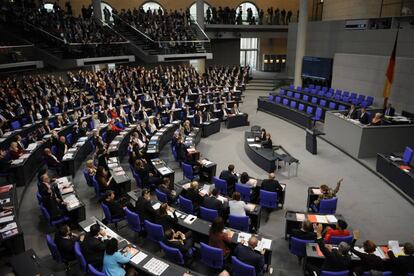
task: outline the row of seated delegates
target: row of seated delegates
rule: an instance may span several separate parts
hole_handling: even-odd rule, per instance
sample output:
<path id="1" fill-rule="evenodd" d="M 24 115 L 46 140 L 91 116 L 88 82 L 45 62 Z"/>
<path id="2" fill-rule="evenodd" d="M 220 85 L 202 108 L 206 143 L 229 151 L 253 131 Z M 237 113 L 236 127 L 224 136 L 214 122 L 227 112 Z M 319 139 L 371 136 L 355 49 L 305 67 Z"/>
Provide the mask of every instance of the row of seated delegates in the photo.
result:
<path id="1" fill-rule="evenodd" d="M 371 120 L 370 122 L 369 117 L 369 116 L 365 108 L 363 106 L 358 112 L 357 110 L 355 106 L 356 105 L 351 105 L 350 109 L 344 114 L 347 118 L 352 119 L 358 119 L 361 124 L 368 125 L 381 125 L 382 123 L 383 116 L 394 116 L 395 114 L 395 110 L 392 106 L 391 103 L 387 103 L 387 106 L 383 109 L 383 113 L 375 113 L 375 114 Z"/>
<path id="2" fill-rule="evenodd" d="M 327 199 L 331 199 L 335 197 L 339 191 L 341 185 L 343 181 L 343 178 L 339 179 L 335 188 L 333 189 L 326 185 L 327 184 L 322 184 L 320 187 L 321 194 L 317 196 L 319 197 L 312 203 L 311 202 L 310 211 L 318 212 L 320 201 L 323 200 Z"/>

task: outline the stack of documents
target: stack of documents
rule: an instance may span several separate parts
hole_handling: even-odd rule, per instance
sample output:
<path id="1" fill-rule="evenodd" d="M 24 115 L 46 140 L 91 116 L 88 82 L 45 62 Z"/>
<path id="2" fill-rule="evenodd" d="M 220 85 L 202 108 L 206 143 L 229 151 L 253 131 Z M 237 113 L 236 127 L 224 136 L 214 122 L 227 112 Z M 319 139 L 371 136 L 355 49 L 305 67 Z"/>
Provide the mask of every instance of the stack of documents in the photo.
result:
<path id="1" fill-rule="evenodd" d="M 130 259 L 130 261 L 136 265 L 137 265 L 148 256 L 148 255 L 144 253 L 141 251 L 139 252 Z"/>
<path id="2" fill-rule="evenodd" d="M 149 271 L 153 274 L 157 275 L 161 275 L 168 267 L 169 265 L 166 263 L 160 260 L 153 257 L 153 258 L 144 265 L 144 268 Z"/>
<path id="3" fill-rule="evenodd" d="M 33 150 L 37 147 L 37 143 L 33 143 L 29 144 L 26 150 L 28 151 L 32 151 Z"/>

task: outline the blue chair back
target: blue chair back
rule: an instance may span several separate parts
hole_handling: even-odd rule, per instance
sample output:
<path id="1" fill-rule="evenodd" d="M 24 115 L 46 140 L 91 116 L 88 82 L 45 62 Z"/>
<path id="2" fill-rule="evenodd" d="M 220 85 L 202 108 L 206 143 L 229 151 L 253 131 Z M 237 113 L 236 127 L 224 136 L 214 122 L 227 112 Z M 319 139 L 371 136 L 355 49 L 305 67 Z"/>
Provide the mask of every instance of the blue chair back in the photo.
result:
<path id="1" fill-rule="evenodd" d="M 288 105 L 288 101 L 289 103 L 288 99 L 283 99 L 282 104 L 284 105 Z"/>
<path id="2" fill-rule="evenodd" d="M 230 227 L 244 232 L 249 232 L 249 217 L 247 216 L 239 216 L 229 215 L 229 217 L 228 222 Z"/>
<path id="3" fill-rule="evenodd" d="M 141 232 L 142 230 L 140 218 L 138 214 L 129 210 L 127 207 L 125 210 L 126 216 L 126 218 L 129 228 L 135 232 Z"/>
<path id="4" fill-rule="evenodd" d="M 195 178 L 193 173 L 193 169 L 191 165 L 190 164 L 182 163 L 182 168 L 184 177 L 190 180 L 193 180 Z"/>
<path id="5" fill-rule="evenodd" d="M 330 102 L 328 107 L 330 107 L 328 108 L 334 110 L 336 107 L 336 103 L 334 102 Z"/>
<path id="6" fill-rule="evenodd" d="M 107 140 L 107 133 L 105 132 L 103 132 L 101 136 L 104 143 L 105 142 L 106 144 Z"/>
<path id="7" fill-rule="evenodd" d="M 288 97 L 292 97 L 293 96 L 293 92 L 291 91 L 287 91 L 287 95 Z"/>
<path id="8" fill-rule="evenodd" d="M 331 236 L 329 243 L 339 245 L 339 243 L 344 242 L 345 242 L 350 245 L 352 245 L 351 244 L 353 240 L 353 236 L 351 235 L 347 235 L 349 236 Z"/>
<path id="9" fill-rule="evenodd" d="M 286 94 L 286 90 L 282 89 L 280 89 L 279 94 L 281 95 L 285 95 Z"/>
<path id="10" fill-rule="evenodd" d="M 180 265 L 184 265 L 184 259 L 179 249 L 168 246 L 164 243 L 161 241 L 159 241 L 159 244 L 163 251 L 164 251 L 166 259 L 170 261 Z"/>
<path id="11" fill-rule="evenodd" d="M 218 189 L 221 194 L 227 196 L 227 181 L 214 176 L 213 179 L 213 184 L 214 184 L 216 189 Z"/>
<path id="12" fill-rule="evenodd" d="M 132 169 L 131 169 L 134 179 L 135 179 L 137 188 L 139 188 L 143 189 L 144 187 L 143 188 L 143 183 L 139 174 L 134 171 L 136 170 Z"/>
<path id="13" fill-rule="evenodd" d="M 256 275 L 256 271 L 254 266 L 247 264 L 239 260 L 237 257 L 233 256 L 232 257 L 232 275 L 254 276 Z"/>
<path id="14" fill-rule="evenodd" d="M 92 178 L 89 174 L 88 170 L 85 167 L 83 170 L 84 177 L 88 186 L 91 186 L 89 187 L 93 186 L 92 179 Z"/>
<path id="15" fill-rule="evenodd" d="M 73 135 L 70 133 L 66 135 L 66 140 L 69 145 L 72 145 L 73 139 Z"/>
<path id="16" fill-rule="evenodd" d="M 218 217 L 218 211 L 216 210 L 203 207 L 200 207 L 200 216 L 202 219 L 207 220 L 211 222 L 216 218 Z"/>
<path id="17" fill-rule="evenodd" d="M 19 121 L 13 121 L 11 124 L 12 129 L 15 130 L 20 129 L 21 127 L 21 125 Z"/>
<path id="18" fill-rule="evenodd" d="M 299 257 L 303 257 L 306 256 L 306 244 L 309 243 L 314 242 L 314 240 L 304 240 L 293 237 L 290 237 L 289 249 L 290 253 L 291 253 Z"/>
<path id="19" fill-rule="evenodd" d="M 280 96 L 276 96 L 275 101 L 277 102 L 275 103 L 280 103 L 281 101 L 281 97 Z"/>
<path id="20" fill-rule="evenodd" d="M 212 247 L 202 242 L 200 242 L 200 250 L 201 262 L 203 263 L 209 267 L 215 269 L 222 269 L 224 265 L 224 254 L 223 250 L 218 248 Z"/>
<path id="21" fill-rule="evenodd" d="M 411 161 L 413 157 L 413 152 L 414 152 L 412 148 L 410 147 L 406 147 L 404 152 L 403 154 L 403 158 L 402 158 L 404 163 L 408 165 Z"/>
<path id="22" fill-rule="evenodd" d="M 348 276 L 349 274 L 349 270 L 344 270 L 346 271 L 340 271 L 336 272 L 332 271 L 321 271 L 321 276 Z"/>
<path id="23" fill-rule="evenodd" d="M 36 192 L 36 197 L 39 205 L 43 204 L 43 199 L 40 193 L 38 192 Z"/>
<path id="24" fill-rule="evenodd" d="M 380 275 L 385 276 L 391 276 L 392 274 L 392 272 L 390 271 L 385 271 Z M 364 275 L 365 276 L 369 276 L 374 275 L 369 272 L 364 272 L 363 276 Z M 414 274 L 412 273 L 408 273 L 407 276 L 414 276 Z"/>
<path id="25" fill-rule="evenodd" d="M 296 101 L 291 101 L 290 104 L 291 109 L 292 108 L 296 108 L 296 103 L 297 105 Z"/>
<path id="26" fill-rule="evenodd" d="M 167 194 L 166 194 L 162 192 L 158 189 L 156 189 L 155 192 L 157 197 L 159 201 L 164 203 L 168 203 L 168 199 Z"/>
<path id="27" fill-rule="evenodd" d="M 300 99 L 300 93 L 294 93 L 294 98 L 296 99 Z"/>
<path id="28" fill-rule="evenodd" d="M 276 192 L 271 192 L 260 189 L 260 206 L 267 208 L 276 209 L 277 207 L 277 198 L 278 196 Z"/>
<path id="29" fill-rule="evenodd" d="M 326 102 L 327 104 L 326 100 L 320 100 L 320 101 L 319 105 L 324 107 L 325 105 L 326 107 Z"/>
<path id="30" fill-rule="evenodd" d="M 184 212 L 188 214 L 190 214 L 194 215 L 194 208 L 191 200 L 185 198 L 180 195 L 179 198 L 179 203 L 180 209 Z"/>
<path id="31" fill-rule="evenodd" d="M 334 197 L 336 198 L 328 199 L 324 199 L 320 201 L 320 203 L 318 213 L 325 214 L 335 214 L 336 211 L 338 198 Z"/>
<path id="32" fill-rule="evenodd" d="M 250 202 L 251 198 L 251 187 L 243 184 L 237 183 L 235 185 L 235 191 L 240 193 L 241 195 L 242 200 L 246 202 Z"/>
<path id="33" fill-rule="evenodd" d="M 304 111 L 304 106 L 305 108 L 304 104 L 300 103 L 298 107 L 299 112 L 300 111 Z"/>
<path id="34" fill-rule="evenodd" d="M 309 106 L 308 106 L 306 110 L 306 113 L 312 115 L 313 115 L 313 107 Z"/>
<path id="35" fill-rule="evenodd" d="M 63 261 L 63 260 L 59 251 L 56 244 L 55 243 L 52 238 L 48 233 L 46 236 L 47 245 L 49 249 L 53 259 L 57 262 L 59 263 Z"/>
<path id="36" fill-rule="evenodd" d="M 125 218 L 113 218 L 110 212 L 109 208 L 106 204 L 102 202 L 101 205 L 102 208 L 106 219 L 109 223 L 116 223 L 124 219 Z"/>
<path id="37" fill-rule="evenodd" d="M 105 273 L 98 271 L 93 265 L 89 264 L 88 267 L 89 274 L 92 276 L 105 276 Z"/>
<path id="38" fill-rule="evenodd" d="M 317 106 L 315 115 L 314 119 L 316 120 L 320 120 L 321 119 L 323 110 L 319 107 L 318 108 Z"/>
<path id="39" fill-rule="evenodd" d="M 342 105 L 339 105 L 338 108 L 339 111 L 343 111 L 346 110 L 346 106 Z"/>
<path id="40" fill-rule="evenodd" d="M 302 99 L 304 101 L 308 101 L 309 100 L 309 96 L 308 95 L 304 95 Z"/>
<path id="41" fill-rule="evenodd" d="M 78 261 L 82 271 L 85 273 L 89 272 L 88 271 L 88 265 L 86 260 L 81 250 L 80 244 L 79 242 L 75 242 L 74 248 L 76 257 L 77 257 Z"/>
<path id="42" fill-rule="evenodd" d="M 271 101 L 275 100 L 274 99 L 274 95 L 270 94 L 269 93 L 268 99 Z"/>
<path id="43" fill-rule="evenodd" d="M 145 230 L 147 234 L 147 238 L 148 238 L 152 241 L 158 243 L 158 242 L 163 240 L 164 238 L 164 233 L 163 228 L 161 225 L 149 222 L 150 221 L 146 220 L 144 222 Z"/>
<path id="44" fill-rule="evenodd" d="M 316 104 L 318 100 L 318 98 L 314 97 L 311 98 L 311 103 Z"/>

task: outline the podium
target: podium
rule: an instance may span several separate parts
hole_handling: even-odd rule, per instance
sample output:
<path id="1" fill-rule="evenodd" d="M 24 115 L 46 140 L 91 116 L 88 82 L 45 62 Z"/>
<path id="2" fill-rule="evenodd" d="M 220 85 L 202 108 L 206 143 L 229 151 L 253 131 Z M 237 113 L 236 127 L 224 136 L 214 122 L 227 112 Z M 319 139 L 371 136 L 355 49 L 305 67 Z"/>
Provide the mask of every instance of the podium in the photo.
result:
<path id="1" fill-rule="evenodd" d="M 312 154 L 315 155 L 317 154 L 317 136 L 322 135 L 324 135 L 325 134 L 315 129 L 308 129 L 307 127 L 306 132 L 306 150 Z"/>

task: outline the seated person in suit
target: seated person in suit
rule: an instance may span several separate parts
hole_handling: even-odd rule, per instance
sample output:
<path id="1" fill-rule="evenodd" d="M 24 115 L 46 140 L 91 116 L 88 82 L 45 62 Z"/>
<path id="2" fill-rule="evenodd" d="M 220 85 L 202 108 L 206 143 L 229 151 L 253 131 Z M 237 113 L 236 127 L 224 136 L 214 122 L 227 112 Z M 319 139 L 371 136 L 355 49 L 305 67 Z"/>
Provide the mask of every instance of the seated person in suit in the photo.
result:
<path id="1" fill-rule="evenodd" d="M 234 171 L 235 167 L 232 163 L 228 166 L 228 170 L 223 170 L 220 174 L 219 178 L 227 181 L 227 190 L 228 194 L 232 194 L 234 190 L 235 184 L 238 180 L 238 177 Z"/>
<path id="2" fill-rule="evenodd" d="M 355 105 L 351 105 L 350 109 L 345 113 L 344 112 L 344 116 L 345 116 L 349 119 L 357 119 L 358 116 L 357 111 L 355 107 Z"/>
<path id="3" fill-rule="evenodd" d="M 192 248 L 193 244 L 194 243 L 192 238 L 191 237 L 191 232 L 185 234 L 179 231 L 175 231 L 172 229 L 166 229 L 164 232 L 166 245 L 175 248 L 179 250 L 183 256 L 187 265 L 188 264 L 190 263 L 192 258 L 190 250 Z"/>
<path id="4" fill-rule="evenodd" d="M 320 186 L 321 193 L 318 197 L 318 199 L 314 201 L 312 208 L 316 212 L 319 207 L 320 201 L 326 199 L 331 199 L 335 197 L 339 190 L 343 179 L 341 178 L 337 183 L 335 189 L 331 189 L 331 188 L 324 184 Z"/>
<path id="5" fill-rule="evenodd" d="M 119 191 L 116 191 L 116 185 L 112 183 L 112 176 L 111 178 L 108 172 L 103 166 L 99 166 L 97 169 L 97 171 L 95 177 L 100 189 L 100 192 L 105 192 L 108 190 L 112 190 L 117 192 Z"/>
<path id="6" fill-rule="evenodd" d="M 375 118 L 372 118 L 370 125 L 377 126 L 377 125 L 381 125 L 382 123 L 382 114 L 380 113 L 376 113 L 374 117 Z"/>
<path id="7" fill-rule="evenodd" d="M 17 142 L 13 142 L 10 144 L 9 153 L 10 157 L 12 160 L 16 160 L 17 159 L 22 155 L 23 155 L 23 150 L 21 149 L 19 149 Z"/>
<path id="8" fill-rule="evenodd" d="M 320 223 L 316 228 L 317 238 L 317 242 L 322 253 L 325 257 L 323 264 L 320 271 L 340 271 L 349 270 L 351 263 L 351 259 L 348 253 L 350 249 L 350 245 L 345 242 L 341 242 L 338 246 L 338 248 L 329 250 L 325 245 L 323 241 L 322 234 L 323 227 Z M 319 269 L 317 269 L 317 272 L 320 273 Z"/>
<path id="9" fill-rule="evenodd" d="M 45 148 L 44 151 L 45 160 L 48 167 L 54 167 L 52 168 L 60 167 L 61 165 L 61 163 L 55 155 L 54 156 L 50 149 L 51 148 Z"/>
<path id="10" fill-rule="evenodd" d="M 272 192 L 276 192 L 277 194 L 278 199 L 278 203 L 283 204 L 284 202 L 284 197 L 282 196 L 283 192 L 283 188 L 280 184 L 275 178 L 275 173 L 270 173 L 268 177 L 268 179 L 264 179 L 261 184 L 261 189 L 267 191 Z"/>
<path id="11" fill-rule="evenodd" d="M 330 240 L 332 236 L 340 237 L 343 236 L 348 236 L 350 235 L 350 231 L 348 230 L 347 229 L 348 224 L 343 220 L 339 218 L 334 229 L 329 226 L 328 225 L 325 229 L 324 241 L 327 243 L 330 243 Z"/>
<path id="12" fill-rule="evenodd" d="M 205 119 L 202 112 L 199 110 L 194 117 L 194 122 L 195 126 L 200 127 L 205 121 Z"/>
<path id="13" fill-rule="evenodd" d="M 261 142 L 263 148 L 273 149 L 272 148 L 273 146 L 270 133 L 268 133 L 266 134 L 266 138 L 265 140 Z"/>
<path id="14" fill-rule="evenodd" d="M 408 273 L 414 273 L 414 245 L 411 243 L 405 243 L 403 246 L 403 250 L 405 255 L 401 255 L 397 257 L 394 254 L 390 249 L 388 252 L 388 256 L 393 266 L 393 275 L 401 276 L 405 275 L 404 276 Z"/>
<path id="15" fill-rule="evenodd" d="M 257 184 L 257 180 L 253 178 L 250 178 L 250 177 L 247 172 L 243 172 L 240 176 L 240 183 L 243 184 L 253 187 L 255 187 Z"/>
<path id="16" fill-rule="evenodd" d="M 239 216 L 246 216 L 246 212 L 247 206 L 245 202 L 240 200 L 241 198 L 241 196 L 239 192 L 234 192 L 232 196 L 232 200 L 229 201 L 230 215 Z"/>
<path id="17" fill-rule="evenodd" d="M 77 260 L 76 259 L 76 257 L 74 249 L 74 245 L 76 241 L 83 241 L 83 240 L 85 236 L 83 235 L 79 237 L 75 236 L 71 231 L 70 227 L 69 226 L 65 224 L 60 227 L 58 232 L 56 232 L 54 241 L 63 259 L 68 262 Z"/>
<path id="18" fill-rule="evenodd" d="M 162 203 L 159 208 L 157 214 L 155 218 L 155 223 L 163 226 L 164 231 L 168 229 L 173 229 L 173 226 L 177 225 L 178 219 L 176 215 L 175 210 L 176 209 L 171 208 L 167 203 Z M 174 217 L 171 217 L 168 213 L 168 211 L 172 213 Z"/>
<path id="19" fill-rule="evenodd" d="M 224 205 L 222 201 L 221 201 L 217 198 L 219 194 L 218 189 L 215 188 L 211 191 L 210 191 L 209 195 L 204 197 L 202 206 L 206 208 L 212 209 L 218 211 L 219 215 L 223 213 L 224 209 Z"/>
<path id="20" fill-rule="evenodd" d="M 101 271 L 102 269 L 104 254 L 106 246 L 106 242 L 103 241 L 101 237 L 105 237 L 106 233 L 104 229 L 101 229 L 100 224 L 95 224 L 90 227 L 90 231 L 86 235 L 83 242 L 81 244 L 82 252 L 88 264 L 93 265 L 97 270 Z"/>
<path id="21" fill-rule="evenodd" d="M 359 120 L 360 123 L 365 125 L 369 124 L 369 116 L 364 107 L 362 107 L 360 111 L 359 118 L 358 116 Z"/>
<path id="22" fill-rule="evenodd" d="M 150 168 L 145 159 L 137 159 L 135 163 L 134 170 L 135 168 L 136 173 L 138 173 L 144 186 L 148 186 L 151 184 L 153 184 L 157 186 L 162 182 L 160 178 L 152 173 L 150 170 Z"/>
<path id="23" fill-rule="evenodd" d="M 171 190 L 170 187 L 170 182 L 171 184 L 170 178 L 164 176 L 163 181 L 158 187 L 159 190 L 167 195 L 168 201 L 170 203 L 171 203 L 175 202 L 177 198 L 177 194 L 175 190 Z"/>
<path id="24" fill-rule="evenodd" d="M 137 200 L 134 210 L 135 212 L 136 213 L 140 215 L 141 221 L 147 220 L 153 223 L 157 214 L 156 210 L 152 207 L 150 194 L 150 190 L 146 189 L 144 189 L 143 188 L 141 197 Z"/>
<path id="25" fill-rule="evenodd" d="M 187 189 L 182 189 L 181 193 L 181 197 L 182 196 L 192 201 L 194 208 L 198 208 L 202 203 L 203 201 L 203 197 L 200 195 L 199 190 L 199 186 L 197 181 L 193 181 L 190 183 L 190 187 Z"/>
<path id="26" fill-rule="evenodd" d="M 7 173 L 9 169 L 11 164 L 7 157 L 7 152 L 4 150 L 0 149 L 0 173 Z"/>
<path id="27" fill-rule="evenodd" d="M 299 239 L 306 240 L 315 240 L 316 236 L 313 225 L 309 220 L 306 220 L 302 222 L 301 227 L 300 229 L 293 229 L 292 232 L 291 236 L 292 236 Z"/>
<path id="28" fill-rule="evenodd" d="M 209 232 L 209 245 L 223 250 L 224 252 L 224 256 L 227 257 L 230 253 L 230 249 L 228 245 L 231 243 L 233 232 L 229 230 L 225 232 L 223 232 L 224 228 L 225 228 L 224 224 L 224 220 L 220 217 L 216 217 L 218 218 L 215 218 L 211 225 Z"/>
<path id="29" fill-rule="evenodd" d="M 125 217 L 124 207 L 119 200 L 115 200 L 115 195 L 114 191 L 111 190 L 107 190 L 105 194 L 105 196 L 102 202 L 104 204 L 107 206 L 110 212 L 112 219 L 117 219 Z"/>
<path id="30" fill-rule="evenodd" d="M 384 107 L 382 114 L 383 112 L 384 116 L 394 116 L 395 114 L 395 110 L 392 106 L 390 102 L 388 102 L 385 108 Z"/>
<path id="31" fill-rule="evenodd" d="M 362 276 L 366 272 L 372 270 L 383 271 L 383 263 L 382 259 L 374 254 L 377 247 L 375 243 L 370 240 L 363 241 L 363 247 L 365 254 L 359 251 L 354 249 L 354 245 L 359 238 L 359 231 L 355 230 L 353 234 L 354 239 L 351 245 L 351 252 L 359 257 L 360 261 L 357 267 L 354 268 L 354 271 L 357 276 Z"/>
<path id="32" fill-rule="evenodd" d="M 257 247 L 258 241 L 257 237 L 253 236 L 248 240 L 248 246 L 243 245 L 243 243 L 239 243 L 235 249 L 233 255 L 238 258 L 242 262 L 252 266 L 255 267 L 256 275 L 258 276 L 263 276 L 265 262 L 263 254 L 264 254 L 264 250 L 261 252 L 256 251 L 255 248 Z"/>

